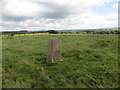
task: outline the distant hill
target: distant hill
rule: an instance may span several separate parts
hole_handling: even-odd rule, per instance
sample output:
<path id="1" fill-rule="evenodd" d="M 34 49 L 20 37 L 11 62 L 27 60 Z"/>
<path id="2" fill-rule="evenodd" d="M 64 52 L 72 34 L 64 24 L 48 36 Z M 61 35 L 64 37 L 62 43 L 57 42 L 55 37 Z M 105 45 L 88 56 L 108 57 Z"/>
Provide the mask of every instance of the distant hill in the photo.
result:
<path id="1" fill-rule="evenodd" d="M 62 32 L 66 32 L 79 31 L 92 30 L 115 30 L 120 29 L 120 26 L 119 28 L 117 27 L 113 27 L 111 28 L 105 28 L 91 29 L 68 29 L 54 30 L 55 31 Z M 42 30 L 1 30 L 0 32 L 24 32 L 22 31 L 31 32 L 45 32 L 50 30 L 44 30 L 46 29 Z"/>

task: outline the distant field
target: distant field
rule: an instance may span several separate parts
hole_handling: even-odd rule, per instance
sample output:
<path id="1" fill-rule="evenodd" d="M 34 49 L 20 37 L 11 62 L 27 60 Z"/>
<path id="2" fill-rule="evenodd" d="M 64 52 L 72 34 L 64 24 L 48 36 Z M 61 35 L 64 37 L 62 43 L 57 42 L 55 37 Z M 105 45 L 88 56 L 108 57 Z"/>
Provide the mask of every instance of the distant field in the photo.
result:
<path id="1" fill-rule="evenodd" d="M 57 36 L 66 35 L 70 36 L 68 35 L 84 35 L 82 34 L 55 34 L 43 33 L 35 33 L 31 34 L 16 34 L 11 37 L 25 36 L 34 36 L 38 35 L 36 36 L 41 35 L 45 35 L 52 36 L 50 35 L 54 36 L 52 35 Z M 2 35 L 2 37 L 7 37 L 11 35 L 7 34 L 6 35 Z"/>
<path id="2" fill-rule="evenodd" d="M 3 70 L 3 88 L 55 88 L 87 88 L 114 88 L 118 87 L 118 37 L 117 35 L 109 34 L 93 34 L 95 35 L 89 34 L 83 34 L 85 35 L 71 36 L 60 36 L 58 35 L 54 36 L 42 35 L 15 37 L 11 38 L 7 37 L 3 37 L 3 41 L 2 43 L 3 47 L 2 49 L 3 67 L 2 72 Z M 55 64 L 46 63 L 47 50 L 48 46 L 48 39 L 51 37 L 55 37 L 59 39 L 60 41 L 63 59 L 63 61 L 61 62 L 53 63 Z"/>

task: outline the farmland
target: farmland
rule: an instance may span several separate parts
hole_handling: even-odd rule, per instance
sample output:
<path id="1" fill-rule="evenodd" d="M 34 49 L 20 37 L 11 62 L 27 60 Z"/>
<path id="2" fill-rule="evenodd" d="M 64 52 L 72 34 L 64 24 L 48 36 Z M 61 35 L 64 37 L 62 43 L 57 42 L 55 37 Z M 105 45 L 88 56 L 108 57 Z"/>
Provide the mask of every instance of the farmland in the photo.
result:
<path id="1" fill-rule="evenodd" d="M 31 35 L 15 36 L 12 38 L 8 38 L 12 36 L 3 36 L 2 45 L 2 59 L 3 57 L 2 64 L 3 68 L 2 69 L 3 75 L 2 73 L 3 81 L 3 88 L 117 88 L 118 86 L 118 36 L 115 34 L 85 34 L 83 35 L 81 34 L 79 35 Z M 63 61 L 55 63 L 46 63 L 47 52 L 48 44 L 48 40 L 50 37 L 54 37 L 58 38 L 60 43 L 62 54 Z"/>

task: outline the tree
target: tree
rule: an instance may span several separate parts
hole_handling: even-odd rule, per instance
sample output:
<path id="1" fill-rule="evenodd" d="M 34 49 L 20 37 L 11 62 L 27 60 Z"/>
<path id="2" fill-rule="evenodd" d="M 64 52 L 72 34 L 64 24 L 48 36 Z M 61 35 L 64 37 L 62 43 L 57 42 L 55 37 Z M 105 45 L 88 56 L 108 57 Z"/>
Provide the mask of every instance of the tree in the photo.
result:
<path id="1" fill-rule="evenodd" d="M 58 31 L 52 30 L 50 30 L 46 32 L 49 32 L 47 33 L 54 34 L 58 34 Z"/>

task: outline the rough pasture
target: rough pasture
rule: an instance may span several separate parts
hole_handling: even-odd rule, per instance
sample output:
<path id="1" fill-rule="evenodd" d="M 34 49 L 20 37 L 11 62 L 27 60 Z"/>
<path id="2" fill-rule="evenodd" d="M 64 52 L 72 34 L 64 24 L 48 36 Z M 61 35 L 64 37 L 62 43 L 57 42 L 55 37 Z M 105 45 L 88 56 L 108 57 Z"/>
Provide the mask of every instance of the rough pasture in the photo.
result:
<path id="1" fill-rule="evenodd" d="M 31 36 L 20 36 L 12 38 L 12 39 L 4 37 L 2 42 L 3 44 L 2 52 L 3 60 L 2 62 L 3 66 L 2 70 L 3 74 L 3 88 L 49 88 L 47 87 L 54 88 L 52 87 L 61 88 L 66 88 L 64 87 L 73 88 L 114 88 L 118 87 L 118 40 L 117 35 L 109 34 L 110 35 L 105 34 L 99 35 L 100 34 L 95 35 L 85 34 L 84 35 L 74 36 L 46 36 L 39 35 Z M 46 63 L 47 50 L 48 46 L 48 39 L 51 37 L 56 37 L 59 39 L 62 50 L 62 56 L 64 60 L 62 62 L 58 62 L 53 64 L 50 64 Z"/>

